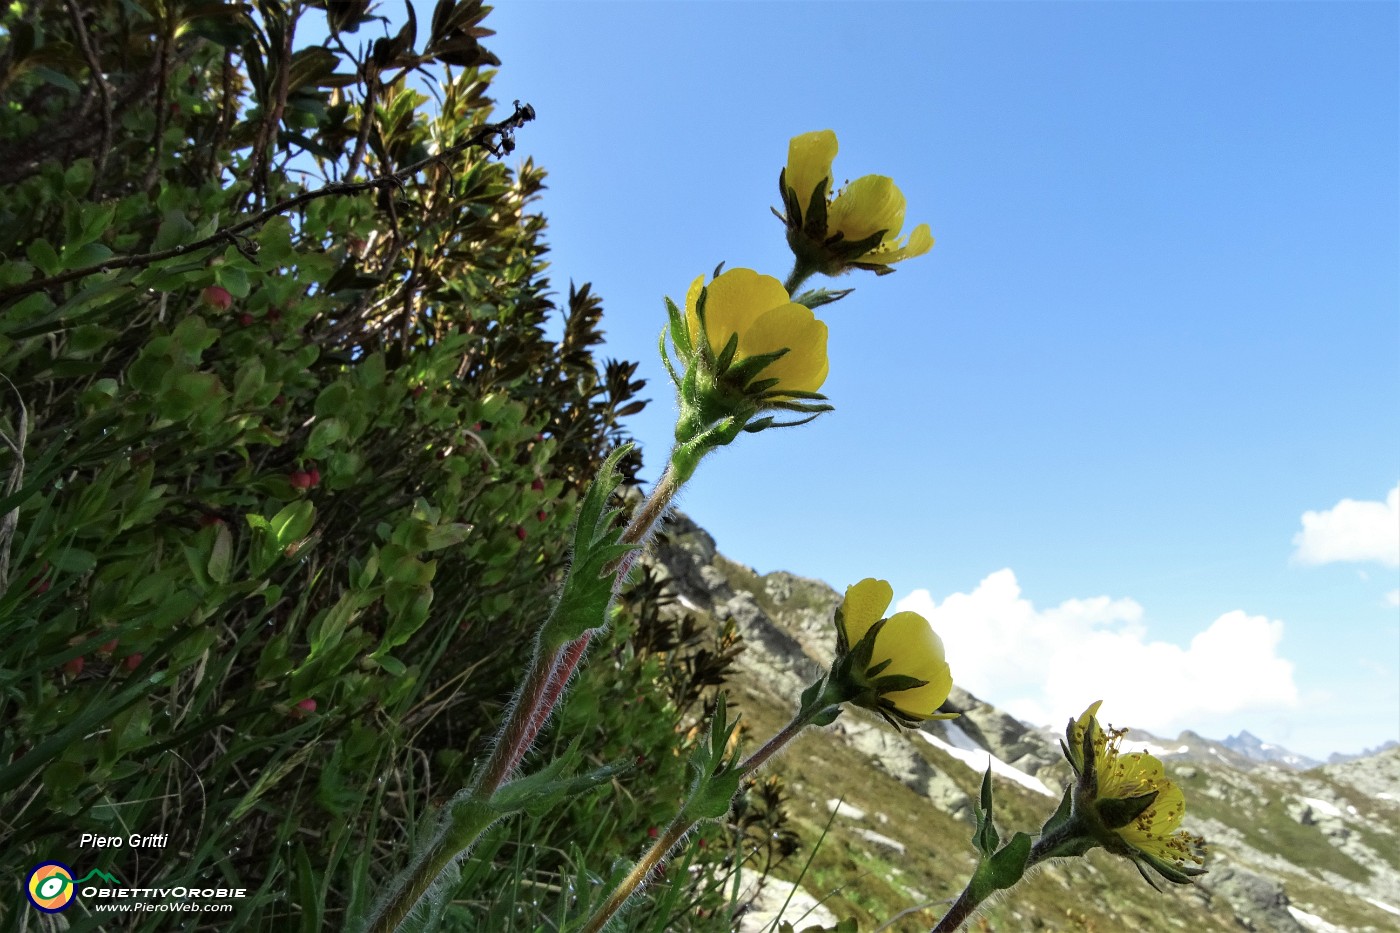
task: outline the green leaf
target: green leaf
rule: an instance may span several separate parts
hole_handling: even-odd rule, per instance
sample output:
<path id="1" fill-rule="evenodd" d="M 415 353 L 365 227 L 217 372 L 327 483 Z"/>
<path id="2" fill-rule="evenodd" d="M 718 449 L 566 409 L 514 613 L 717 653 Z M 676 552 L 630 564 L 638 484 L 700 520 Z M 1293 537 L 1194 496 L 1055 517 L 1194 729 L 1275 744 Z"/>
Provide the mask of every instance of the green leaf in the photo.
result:
<path id="1" fill-rule="evenodd" d="M 65 249 L 63 254 L 61 268 L 65 271 L 79 269 L 99 264 L 108 260 L 113 256 L 113 251 L 102 243 L 85 243 L 75 249 Z"/>
<path id="2" fill-rule="evenodd" d="M 47 276 L 55 275 L 60 269 L 60 262 L 59 257 L 52 246 L 46 239 L 38 238 L 30 243 L 26 250 L 27 257 L 40 272 Z"/>
<path id="3" fill-rule="evenodd" d="M 221 585 L 228 582 L 230 565 L 232 554 L 232 535 L 226 524 L 220 523 L 215 526 L 217 528 L 208 565 L 208 571 L 212 580 Z"/>
<path id="4" fill-rule="evenodd" d="M 319 420 L 313 428 L 307 442 L 304 455 L 311 459 L 318 459 L 323 456 L 327 447 L 346 436 L 346 426 L 344 421 L 339 418 L 331 417 L 323 420 Z"/>
<path id="5" fill-rule="evenodd" d="M 96 563 L 96 558 L 92 552 L 77 548 L 70 547 L 59 551 L 52 557 L 51 562 L 55 569 L 72 574 L 83 574 L 93 569 Z"/>
<path id="6" fill-rule="evenodd" d="M 1007 845 L 993 855 L 987 864 L 987 879 L 995 891 L 1010 888 L 1022 879 L 1032 848 L 1031 836 L 1023 832 L 1017 832 Z"/>
<path id="7" fill-rule="evenodd" d="M 164 216 L 158 228 L 152 247 L 152 251 L 162 251 L 193 242 L 194 238 L 194 226 L 181 211 L 167 211 Z"/>
<path id="8" fill-rule="evenodd" d="M 430 528 L 427 533 L 427 542 L 423 550 L 432 551 L 456 545 L 467 539 L 472 531 L 474 526 L 462 523 L 451 523 Z"/>
<path id="9" fill-rule="evenodd" d="M 225 288 L 233 297 L 244 298 L 250 294 L 250 284 L 247 274 L 243 269 L 226 263 L 215 268 L 215 279 L 217 283 Z"/>
<path id="10" fill-rule="evenodd" d="M 613 597 L 614 574 L 607 572 L 619 561 L 639 546 L 620 542 L 622 533 L 615 510 L 605 510 L 608 497 L 621 481 L 616 469 L 618 463 L 632 448 L 632 444 L 622 444 L 605 460 L 581 503 L 575 525 L 572 558 L 559 598 L 549 618 L 540 630 L 541 644 L 551 648 L 561 647 L 581 637 L 585 631 L 605 626 Z"/>
<path id="11" fill-rule="evenodd" d="M 279 511 L 269 524 L 269 529 L 279 549 L 284 548 L 292 542 L 306 536 L 314 521 L 314 505 L 309 499 L 304 499 L 289 504 Z"/>

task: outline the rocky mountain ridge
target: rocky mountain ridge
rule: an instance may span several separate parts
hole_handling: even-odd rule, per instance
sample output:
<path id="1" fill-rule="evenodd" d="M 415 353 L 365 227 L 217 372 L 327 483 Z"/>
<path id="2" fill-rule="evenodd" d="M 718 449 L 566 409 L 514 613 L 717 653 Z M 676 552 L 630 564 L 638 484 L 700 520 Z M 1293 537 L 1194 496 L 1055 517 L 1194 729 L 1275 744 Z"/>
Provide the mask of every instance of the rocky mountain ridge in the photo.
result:
<path id="1" fill-rule="evenodd" d="M 1154 893 L 1123 860 L 1101 853 L 1048 866 L 980 920 L 989 929 L 1168 930 L 1190 925 L 1203 930 L 1358 931 L 1400 930 L 1400 748 L 1362 759 L 1301 769 L 1302 759 L 1243 735 L 1217 743 L 1188 732 L 1173 742 L 1134 732 L 1128 737 L 1159 756 L 1188 796 L 1187 828 L 1204 835 L 1210 844 L 1209 872 L 1197 885 Z M 964 882 L 972 863 L 968 834 L 977 782 L 988 765 L 993 769 L 999 823 L 1032 832 L 1052 812 L 1069 775 L 1056 732 L 1027 726 L 957 687 L 948 701 L 962 716 L 901 734 L 856 710 L 821 731 L 810 730 L 774 768 L 788 781 L 794 818 L 819 845 L 790 902 L 814 908 L 803 923 L 854 915 L 868 929 L 927 930 Z M 647 561 L 674 591 L 674 611 L 721 623 L 732 620 L 746 644 L 729 687 L 758 741 L 781 726 L 796 708 L 796 698 L 833 658 L 832 616 L 841 596 L 827 584 L 780 572 L 763 575 L 723 557 L 709 535 L 680 513 L 669 521 Z"/>

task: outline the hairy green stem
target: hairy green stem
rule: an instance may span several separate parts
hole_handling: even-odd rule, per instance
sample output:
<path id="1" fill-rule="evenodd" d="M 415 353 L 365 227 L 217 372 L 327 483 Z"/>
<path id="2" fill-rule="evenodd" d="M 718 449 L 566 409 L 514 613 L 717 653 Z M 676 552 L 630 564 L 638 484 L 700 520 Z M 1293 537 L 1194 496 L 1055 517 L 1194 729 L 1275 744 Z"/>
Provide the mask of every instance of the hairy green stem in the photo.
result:
<path id="1" fill-rule="evenodd" d="M 599 933 L 617 911 L 648 878 L 669 851 L 681 840 L 694 824 L 682 811 L 656 840 L 644 856 L 636 863 L 628 874 L 611 893 L 608 899 L 593 915 L 580 933 Z"/>
<path id="2" fill-rule="evenodd" d="M 973 890 L 972 881 L 968 886 L 963 890 L 945 915 L 932 929 L 929 933 L 952 933 L 962 927 L 972 916 L 980 904 L 993 891 L 987 891 L 980 896 Z M 1065 840 L 1069 833 L 1067 826 L 1040 837 L 1033 845 L 1025 866 L 1025 872 L 1029 872 L 1032 867 L 1048 859 Z"/>
<path id="3" fill-rule="evenodd" d="M 813 267 L 806 265 L 800 258 L 795 260 L 794 266 L 784 283 L 784 287 L 790 295 L 795 295 L 799 286 L 816 271 Z"/>
<path id="4" fill-rule="evenodd" d="M 562 695 L 592 636 L 589 632 L 569 644 L 549 651 L 537 640 L 530 667 L 485 765 L 468 791 L 467 802 L 477 804 L 464 812 L 485 812 L 484 805 L 518 767 Z M 373 924 L 372 933 L 390 933 L 407 917 L 445 868 L 468 849 L 489 822 L 478 826 L 479 820 L 465 820 L 455 814 L 448 817 L 448 829 L 408 871 L 402 888 L 394 894 Z M 673 470 L 668 468 L 624 531 L 621 541 L 631 544 L 644 544 L 676 495 L 680 485 Z M 614 591 L 620 589 L 639 552 L 633 551 L 607 569 L 615 576 Z"/>
<path id="5" fill-rule="evenodd" d="M 478 836 L 494 821 L 487 808 L 479 806 L 467 806 L 450 813 L 448 827 L 409 868 L 403 887 L 391 897 L 371 923 L 368 933 L 394 933 L 409 915 L 445 869 L 459 856 L 465 853 Z"/>
<path id="6" fill-rule="evenodd" d="M 699 821 L 688 816 L 684 805 L 674 820 L 611 893 L 603 905 L 594 913 L 580 933 L 598 933 L 625 902 L 645 884 L 655 866 Z M 760 767 L 827 707 L 819 702 L 806 709 L 800 710 L 788 724 L 757 751 L 742 763 L 739 769 L 741 775 L 748 775 Z"/>

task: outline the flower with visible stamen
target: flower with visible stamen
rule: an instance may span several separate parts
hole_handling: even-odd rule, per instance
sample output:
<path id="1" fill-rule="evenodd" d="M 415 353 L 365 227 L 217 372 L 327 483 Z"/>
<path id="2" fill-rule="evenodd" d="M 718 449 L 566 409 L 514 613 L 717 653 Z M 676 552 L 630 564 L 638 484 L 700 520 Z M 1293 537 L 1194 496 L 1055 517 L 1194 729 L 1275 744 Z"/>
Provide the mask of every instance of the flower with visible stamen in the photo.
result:
<path id="1" fill-rule="evenodd" d="M 787 211 L 779 215 L 788 228 L 788 241 L 797 259 L 796 279 L 815 271 L 834 276 L 855 268 L 867 269 L 883 275 L 893 271 L 891 264 L 929 252 L 935 242 L 928 224 L 919 224 L 904 241 L 900 237 L 904 225 L 906 200 L 891 178 L 879 175 L 864 175 L 834 193 L 832 167 L 838 148 L 836 136 L 830 129 L 798 135 L 790 141 L 787 166 L 780 175 L 780 192 Z"/>
<path id="2" fill-rule="evenodd" d="M 1185 814 L 1185 797 L 1179 786 L 1167 778 L 1161 760 L 1144 752 L 1124 752 L 1121 747 L 1127 729 L 1103 730 L 1096 718 L 1101 701 L 1091 705 L 1078 719 L 1070 722 L 1066 732 L 1065 752 L 1079 779 L 1074 790 L 1074 805 L 1077 812 L 1092 814 L 1091 824 L 1099 841 L 1113 852 L 1132 859 L 1140 868 L 1144 862 L 1168 880 L 1183 884 L 1202 872 L 1204 840 L 1179 828 Z"/>

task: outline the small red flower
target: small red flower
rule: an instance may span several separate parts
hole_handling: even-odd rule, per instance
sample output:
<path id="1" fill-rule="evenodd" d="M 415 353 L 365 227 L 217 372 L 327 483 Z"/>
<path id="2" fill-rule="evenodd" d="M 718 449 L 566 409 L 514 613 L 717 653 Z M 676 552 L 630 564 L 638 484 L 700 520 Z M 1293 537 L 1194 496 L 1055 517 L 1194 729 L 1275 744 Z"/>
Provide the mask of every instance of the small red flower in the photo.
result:
<path id="1" fill-rule="evenodd" d="M 295 489 L 307 489 L 313 486 L 310 474 L 302 471 L 294 471 L 288 475 L 288 480 L 291 486 Z"/>
<path id="2" fill-rule="evenodd" d="M 297 718 L 302 718 L 316 711 L 317 707 L 317 703 L 315 699 L 311 698 L 307 698 L 298 702 L 292 710 L 292 715 Z"/>
<path id="3" fill-rule="evenodd" d="M 124 658 L 123 665 L 128 672 L 136 670 L 143 661 L 143 654 L 139 653 L 134 653 Z"/>
<path id="4" fill-rule="evenodd" d="M 116 638 L 112 638 L 97 649 L 98 654 L 110 655 L 115 651 L 120 640 Z"/>
<path id="5" fill-rule="evenodd" d="M 543 491 L 544 487 L 544 484 L 542 480 L 537 478 L 531 483 L 531 489 L 535 491 Z"/>
<path id="6" fill-rule="evenodd" d="M 62 665 L 62 669 L 65 675 L 70 678 L 75 678 L 83 671 L 85 663 L 83 656 L 78 656 L 69 660 Z"/>
<path id="7" fill-rule="evenodd" d="M 418 399 L 425 393 L 425 386 L 420 385 L 413 388 L 411 392 L 413 398 Z"/>
<path id="8" fill-rule="evenodd" d="M 273 324 L 281 322 L 282 317 L 282 312 L 280 308 L 272 307 L 266 313 L 265 317 L 268 322 Z"/>
<path id="9" fill-rule="evenodd" d="M 313 465 L 307 473 L 310 483 L 312 487 L 319 485 L 321 478 L 318 468 Z"/>
<path id="10" fill-rule="evenodd" d="M 238 322 L 241 326 L 246 327 L 250 326 L 255 323 L 255 318 L 249 313 L 246 312 L 239 315 Z"/>
<path id="11" fill-rule="evenodd" d="M 201 528 L 225 524 L 224 520 L 220 517 L 211 513 L 205 513 L 199 518 L 198 523 Z"/>
<path id="12" fill-rule="evenodd" d="M 546 521 L 547 517 L 547 512 L 544 510 L 539 510 L 536 514 L 537 520 L 542 523 Z"/>
<path id="13" fill-rule="evenodd" d="M 232 296 L 225 288 L 215 285 L 211 285 L 202 290 L 202 298 L 205 303 L 218 310 L 226 310 L 231 306 Z"/>
<path id="14" fill-rule="evenodd" d="M 648 837 L 653 839 L 657 838 L 659 834 L 659 830 L 656 826 L 652 826 L 648 828 L 647 833 Z"/>
<path id="15" fill-rule="evenodd" d="M 527 539 L 527 531 L 523 526 L 517 525 L 515 531 L 517 537 L 521 542 Z"/>

